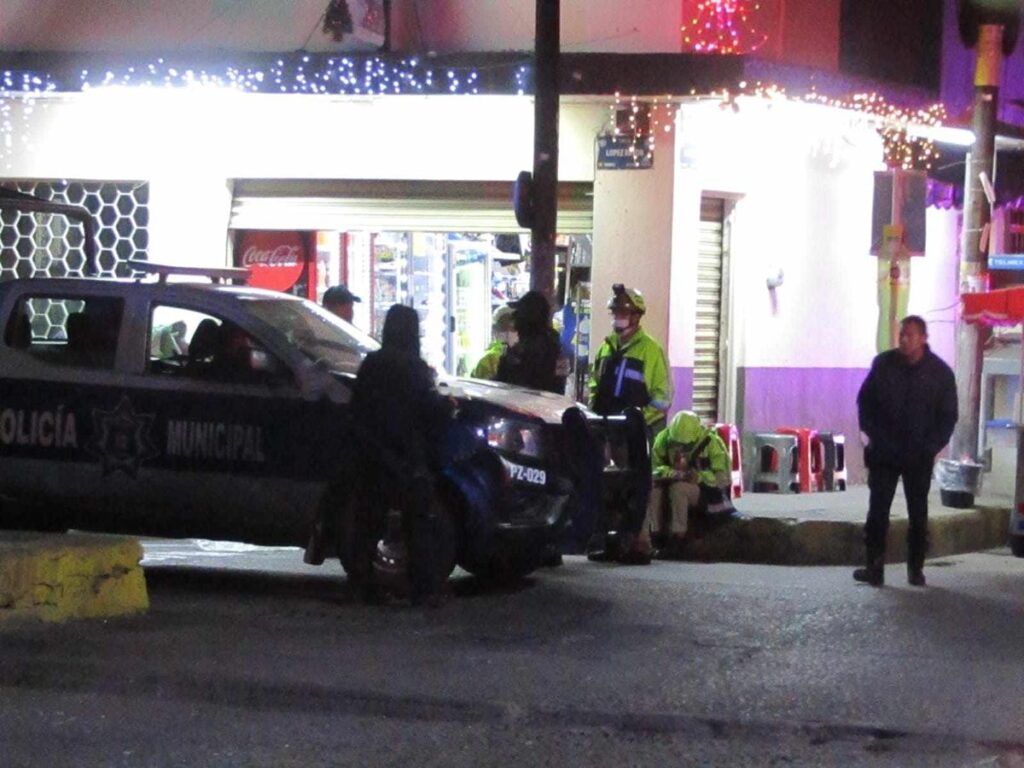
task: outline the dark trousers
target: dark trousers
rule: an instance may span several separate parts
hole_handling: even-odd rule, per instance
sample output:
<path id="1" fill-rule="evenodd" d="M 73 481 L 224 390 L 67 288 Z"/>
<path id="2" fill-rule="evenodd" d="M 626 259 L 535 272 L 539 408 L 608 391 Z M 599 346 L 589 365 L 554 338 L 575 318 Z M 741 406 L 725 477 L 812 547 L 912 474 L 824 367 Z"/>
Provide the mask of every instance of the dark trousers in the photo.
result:
<path id="1" fill-rule="evenodd" d="M 882 464 L 870 467 L 868 482 L 870 494 L 869 508 L 865 530 L 865 543 L 869 557 L 884 555 L 892 502 L 898 481 L 902 477 L 909 518 L 907 543 L 908 549 L 908 560 L 912 563 L 922 563 L 927 546 L 928 493 L 930 489 L 933 465 L 931 460 L 901 467 Z"/>

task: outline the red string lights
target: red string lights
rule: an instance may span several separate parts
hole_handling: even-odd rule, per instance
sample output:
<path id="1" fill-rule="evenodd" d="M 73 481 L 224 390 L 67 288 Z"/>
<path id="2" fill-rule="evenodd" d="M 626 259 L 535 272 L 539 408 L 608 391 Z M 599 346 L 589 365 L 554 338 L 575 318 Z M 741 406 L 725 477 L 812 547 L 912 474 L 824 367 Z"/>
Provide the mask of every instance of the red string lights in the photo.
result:
<path id="1" fill-rule="evenodd" d="M 767 35 L 756 28 L 755 17 L 761 8 L 758 0 L 684 0 L 684 17 L 689 6 L 693 8 L 689 21 L 685 21 L 681 27 L 683 50 L 711 54 L 746 54 L 757 50 L 767 41 Z"/>

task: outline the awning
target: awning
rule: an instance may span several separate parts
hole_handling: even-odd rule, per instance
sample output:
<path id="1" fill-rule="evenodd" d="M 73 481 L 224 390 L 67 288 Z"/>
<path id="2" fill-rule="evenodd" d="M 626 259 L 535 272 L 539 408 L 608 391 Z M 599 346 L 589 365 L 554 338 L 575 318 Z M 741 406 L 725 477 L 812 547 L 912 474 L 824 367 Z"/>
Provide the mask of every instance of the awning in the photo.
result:
<path id="1" fill-rule="evenodd" d="M 311 230 L 337 230 L 518 233 L 524 231 L 517 223 L 512 210 L 512 182 L 353 180 L 236 180 L 230 225 L 234 229 Z M 593 231 L 593 184 L 562 181 L 558 188 L 557 232 L 561 234 L 585 234 Z"/>
<path id="2" fill-rule="evenodd" d="M 968 322 L 993 326 L 1010 326 L 1024 322 L 1024 286 L 1015 287 L 984 292 L 963 294 L 961 298 L 963 319 Z"/>

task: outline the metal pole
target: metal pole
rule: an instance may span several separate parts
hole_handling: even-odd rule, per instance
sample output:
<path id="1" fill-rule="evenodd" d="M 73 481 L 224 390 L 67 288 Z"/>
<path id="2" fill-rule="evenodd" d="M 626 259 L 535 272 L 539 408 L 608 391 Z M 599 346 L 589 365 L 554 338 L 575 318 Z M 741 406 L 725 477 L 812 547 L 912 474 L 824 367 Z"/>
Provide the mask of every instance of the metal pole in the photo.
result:
<path id="1" fill-rule="evenodd" d="M 555 244 L 557 209 L 558 163 L 559 74 L 560 43 L 560 0 L 536 0 L 535 57 L 535 104 L 533 190 L 533 221 L 531 233 L 531 270 L 530 287 L 543 293 L 551 303 L 555 289 Z"/>
<path id="2" fill-rule="evenodd" d="M 966 164 L 963 222 L 960 263 L 960 294 L 978 292 L 988 288 L 987 254 L 983 246 L 983 232 L 991 219 L 991 206 L 985 194 L 981 180 L 982 172 L 993 181 L 995 137 L 1003 29 L 1002 25 L 982 24 L 979 31 L 972 127 L 975 135 L 975 142 Z M 952 458 L 977 460 L 979 456 L 979 438 L 980 387 L 983 353 L 983 333 L 988 333 L 979 325 L 960 322 L 958 328 L 955 366 L 960 414 L 951 442 Z"/>

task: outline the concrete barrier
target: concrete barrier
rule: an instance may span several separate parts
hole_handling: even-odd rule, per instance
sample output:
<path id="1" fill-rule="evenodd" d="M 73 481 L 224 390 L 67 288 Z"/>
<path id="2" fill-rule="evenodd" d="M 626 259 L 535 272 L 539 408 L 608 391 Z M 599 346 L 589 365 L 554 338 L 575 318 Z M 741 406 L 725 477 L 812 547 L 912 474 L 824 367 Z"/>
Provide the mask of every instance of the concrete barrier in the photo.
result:
<path id="1" fill-rule="evenodd" d="M 24 619 L 58 622 L 74 618 L 93 618 L 123 615 L 145 611 L 149 604 L 144 575 L 140 563 L 143 552 L 139 542 L 131 538 L 74 533 L 58 534 L 12 531 L 0 532 L 0 622 Z"/>

